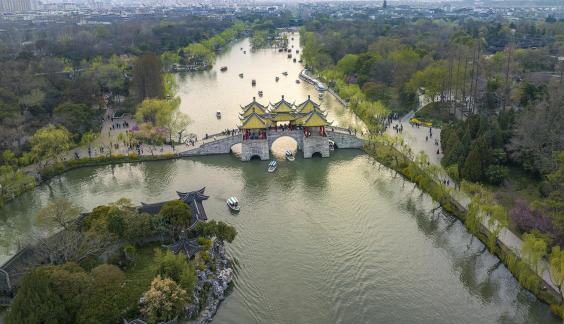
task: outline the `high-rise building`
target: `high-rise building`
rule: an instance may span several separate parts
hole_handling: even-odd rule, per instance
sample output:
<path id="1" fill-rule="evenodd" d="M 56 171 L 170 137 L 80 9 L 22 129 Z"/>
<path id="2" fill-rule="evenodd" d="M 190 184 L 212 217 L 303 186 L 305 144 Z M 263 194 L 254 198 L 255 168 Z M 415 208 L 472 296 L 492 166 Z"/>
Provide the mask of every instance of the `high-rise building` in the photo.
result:
<path id="1" fill-rule="evenodd" d="M 32 0 L 0 0 L 0 12 L 6 12 L 10 13 L 17 12 L 21 12 L 28 11 L 32 10 L 31 1 Z"/>
<path id="2" fill-rule="evenodd" d="M 385 0 L 383 2 L 382 8 L 385 9 L 387 8 L 387 1 Z"/>

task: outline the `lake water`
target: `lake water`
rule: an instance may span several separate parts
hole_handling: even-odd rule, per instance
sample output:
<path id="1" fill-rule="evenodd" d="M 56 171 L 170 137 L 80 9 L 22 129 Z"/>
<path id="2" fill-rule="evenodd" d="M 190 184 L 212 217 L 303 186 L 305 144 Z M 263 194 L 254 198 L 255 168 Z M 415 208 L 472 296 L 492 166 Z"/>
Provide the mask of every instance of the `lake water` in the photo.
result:
<path id="1" fill-rule="evenodd" d="M 208 217 L 234 224 L 239 234 L 227 252 L 239 262 L 235 288 L 220 308 L 214 323 L 558 323 L 546 306 L 521 287 L 503 265 L 496 267 L 498 260 L 453 217 L 439 213 L 431 214 L 434 205 L 427 195 L 357 150 L 337 150 L 327 159 L 302 159 L 299 154 L 295 162 L 280 161 L 279 169 L 273 174 L 265 172 L 266 162 L 255 161 L 243 163 L 235 156 L 228 155 L 78 169 L 57 177 L 0 209 L 0 262 L 14 253 L 19 241 L 24 242 L 33 230 L 33 213 L 55 197 L 64 196 L 86 210 L 125 197 L 137 204 L 173 199 L 176 191 L 188 191 L 205 187 L 210 199 L 204 203 Z M 179 94 L 183 100 L 181 108 L 195 120 L 188 131 L 200 135 L 235 127 L 240 104 L 245 105 L 259 89 L 265 92 L 263 103 L 278 101 L 282 93 L 290 100 L 299 102 L 318 93 L 310 85 L 294 83 L 301 66 L 271 49 L 250 53 L 247 40 L 243 40 L 218 57 L 215 70 L 179 77 Z M 341 125 L 362 128 L 361 124 L 329 95 L 323 100 L 330 119 Z M 230 214 L 224 201 L 231 195 L 238 197 L 243 209 L 238 215 Z M 282 151 L 295 145 L 291 139 L 281 139 L 276 149 Z M 223 115 L 219 121 L 215 116 L 215 110 L 221 110 Z M 219 66 L 229 66 L 225 74 L 218 71 Z M 258 87 L 252 88 L 249 80 L 254 77 Z M 278 73 L 280 80 L 277 84 L 273 77 Z M 288 78 L 279 74 L 285 71 L 289 73 Z"/>

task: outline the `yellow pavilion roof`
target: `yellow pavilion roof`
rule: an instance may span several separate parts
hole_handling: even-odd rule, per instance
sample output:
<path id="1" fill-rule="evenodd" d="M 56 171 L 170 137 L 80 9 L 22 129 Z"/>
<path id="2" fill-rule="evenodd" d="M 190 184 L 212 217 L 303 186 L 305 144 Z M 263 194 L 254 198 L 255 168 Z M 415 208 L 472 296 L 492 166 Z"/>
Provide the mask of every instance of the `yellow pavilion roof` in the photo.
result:
<path id="1" fill-rule="evenodd" d="M 269 121 L 264 119 L 260 116 L 257 113 L 253 112 L 244 119 L 241 126 L 238 128 L 243 129 L 263 129 L 267 128 L 270 124 L 270 122 Z"/>
<path id="2" fill-rule="evenodd" d="M 315 109 L 308 114 L 300 119 L 300 124 L 307 127 L 314 127 L 327 126 L 331 124 L 331 123 L 327 121 L 325 116 L 319 111 L 319 110 Z"/>
<path id="3" fill-rule="evenodd" d="M 320 107 L 320 105 L 311 100 L 310 96 L 308 94 L 308 99 L 302 103 L 298 105 L 296 110 L 301 113 L 309 113 L 315 109 Z"/>
<path id="4" fill-rule="evenodd" d="M 276 103 L 272 104 L 272 109 L 269 111 L 272 113 L 289 113 L 294 112 L 294 108 L 292 103 L 290 103 L 284 99 L 284 96 L 282 96 L 282 99 Z"/>
<path id="5" fill-rule="evenodd" d="M 262 115 L 266 114 L 267 108 L 267 107 L 261 104 L 257 101 L 255 97 L 253 97 L 253 101 L 245 106 L 240 108 L 244 109 L 242 114 L 240 114 L 244 117 L 246 117 L 249 115 L 253 112 L 255 112 L 260 115 L 262 116 Z"/>

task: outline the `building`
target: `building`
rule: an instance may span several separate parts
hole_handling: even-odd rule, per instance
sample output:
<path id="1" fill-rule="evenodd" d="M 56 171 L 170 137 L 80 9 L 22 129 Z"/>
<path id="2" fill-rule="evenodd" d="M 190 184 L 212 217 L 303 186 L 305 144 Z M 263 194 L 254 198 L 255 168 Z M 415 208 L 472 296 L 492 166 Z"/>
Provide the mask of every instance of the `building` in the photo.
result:
<path id="1" fill-rule="evenodd" d="M 31 0 L 0 0 L 0 12 L 13 13 L 31 11 L 32 9 L 32 5 Z"/>

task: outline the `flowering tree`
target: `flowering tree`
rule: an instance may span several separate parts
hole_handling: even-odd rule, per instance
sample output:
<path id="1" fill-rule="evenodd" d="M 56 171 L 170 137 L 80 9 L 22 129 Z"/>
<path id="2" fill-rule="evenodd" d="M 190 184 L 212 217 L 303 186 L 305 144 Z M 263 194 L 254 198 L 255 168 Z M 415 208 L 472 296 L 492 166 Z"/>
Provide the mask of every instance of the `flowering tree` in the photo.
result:
<path id="1" fill-rule="evenodd" d="M 143 294 L 144 305 L 141 311 L 151 322 L 171 320 L 181 314 L 184 306 L 188 301 L 188 293 L 183 289 L 174 281 L 168 278 L 161 278 L 160 275 L 153 279 L 150 289 Z"/>

